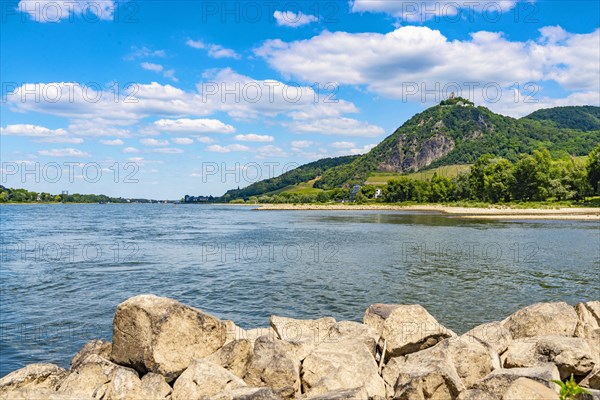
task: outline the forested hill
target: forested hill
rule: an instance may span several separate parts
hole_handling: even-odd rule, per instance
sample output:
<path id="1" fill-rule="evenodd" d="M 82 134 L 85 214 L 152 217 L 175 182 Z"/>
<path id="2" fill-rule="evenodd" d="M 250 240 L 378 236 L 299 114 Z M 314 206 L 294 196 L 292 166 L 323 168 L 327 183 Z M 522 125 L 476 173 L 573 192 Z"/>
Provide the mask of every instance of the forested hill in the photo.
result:
<path id="1" fill-rule="evenodd" d="M 327 170 L 332 168 L 350 163 L 361 156 L 345 156 L 334 158 L 327 158 L 306 164 L 285 173 L 279 176 L 254 183 L 245 188 L 241 189 L 230 190 L 221 198 L 226 201 L 239 198 L 247 198 L 251 196 L 255 196 L 275 191 L 282 189 L 288 186 L 312 180 L 322 175 Z"/>
<path id="2" fill-rule="evenodd" d="M 558 107 L 547 109 L 543 109 L 536 111 L 524 118 L 529 119 L 553 122 L 555 126 L 559 128 L 574 129 L 584 131 L 600 130 L 600 107 L 592 106 L 567 106 L 565 107 Z"/>
<path id="3" fill-rule="evenodd" d="M 503 157 L 513 161 L 522 153 L 532 153 L 535 149 L 546 148 L 555 155 L 587 155 L 600 141 L 600 128 L 598 124 L 599 107 L 590 106 L 572 107 L 563 107 L 541 110 L 521 119 L 516 119 L 495 113 L 484 107 L 476 107 L 467 100 L 458 98 L 445 101 L 414 116 L 368 153 L 347 164 L 328 169 L 314 185 L 319 188 L 329 189 L 363 183 L 372 172 L 411 172 L 444 165 L 473 163 L 481 155 L 488 153 Z"/>

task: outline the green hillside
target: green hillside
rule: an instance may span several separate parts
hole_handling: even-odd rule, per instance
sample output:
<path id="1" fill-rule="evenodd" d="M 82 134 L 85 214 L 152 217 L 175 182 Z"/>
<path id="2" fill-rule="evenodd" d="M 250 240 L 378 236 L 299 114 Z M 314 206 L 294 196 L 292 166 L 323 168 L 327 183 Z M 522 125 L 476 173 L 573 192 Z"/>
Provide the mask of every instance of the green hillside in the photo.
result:
<path id="1" fill-rule="evenodd" d="M 362 183 L 368 180 L 370 175 L 377 172 L 400 173 L 408 173 L 446 165 L 463 164 L 471 164 L 483 154 L 489 153 L 515 161 L 520 153 L 532 153 L 535 149 L 546 148 L 554 155 L 584 155 L 590 152 L 596 144 L 600 142 L 600 129 L 591 129 L 596 127 L 593 122 L 600 109 L 592 106 L 576 107 L 565 107 L 542 110 L 520 119 L 516 119 L 496 114 L 484 107 L 473 107 L 465 99 L 456 99 L 453 103 L 444 102 L 414 116 L 368 153 L 349 163 L 327 170 L 315 184 L 317 188 L 328 189 Z"/>
<path id="2" fill-rule="evenodd" d="M 600 107 L 590 106 L 566 106 L 547 109 L 543 109 L 536 111 L 524 118 L 528 119 L 553 122 L 555 126 L 559 128 L 574 129 L 584 131 L 600 130 Z"/>
<path id="3" fill-rule="evenodd" d="M 229 190 L 221 199 L 227 201 L 240 198 L 247 199 L 252 196 L 256 196 L 264 194 L 276 194 L 285 191 L 301 192 L 306 190 L 313 191 L 312 186 L 308 187 L 305 183 L 316 179 L 329 169 L 350 163 L 360 156 L 345 156 L 334 158 L 327 158 L 306 164 L 287 172 L 279 176 L 254 183 L 245 188 L 241 189 Z"/>

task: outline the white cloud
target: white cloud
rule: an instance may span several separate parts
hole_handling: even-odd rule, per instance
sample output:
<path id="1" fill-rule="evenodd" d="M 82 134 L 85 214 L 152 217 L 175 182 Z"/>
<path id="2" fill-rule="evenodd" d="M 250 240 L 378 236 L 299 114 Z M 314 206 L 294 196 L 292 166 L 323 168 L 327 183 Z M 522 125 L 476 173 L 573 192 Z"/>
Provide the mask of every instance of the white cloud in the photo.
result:
<path id="1" fill-rule="evenodd" d="M 148 62 L 143 62 L 140 64 L 143 69 L 155 72 L 162 72 L 164 67 L 162 65 Z"/>
<path id="2" fill-rule="evenodd" d="M 159 148 L 153 150 L 154 153 L 169 154 L 179 154 L 185 152 L 181 149 L 177 148 Z"/>
<path id="3" fill-rule="evenodd" d="M 235 128 L 220 121 L 215 119 L 178 119 L 174 120 L 166 119 L 162 119 L 154 122 L 154 127 L 160 131 L 177 132 L 187 132 L 194 133 L 192 132 L 211 133 L 231 133 L 235 132 Z"/>
<path id="4" fill-rule="evenodd" d="M 522 86 L 529 82 L 556 81 L 564 90 L 591 91 L 600 91 L 600 28 L 589 34 L 574 34 L 565 32 L 555 27 L 541 29 L 538 41 L 509 41 L 502 33 L 484 32 L 473 32 L 468 40 L 449 40 L 439 31 L 423 26 L 405 26 L 385 34 L 369 32 L 365 33 L 325 32 L 306 40 L 301 40 L 288 43 L 278 40 L 267 41 L 255 53 L 265 59 L 271 67 L 283 74 L 307 82 L 336 82 L 347 85 L 364 85 L 369 91 L 391 98 L 421 102 L 426 102 L 426 91 L 440 93 L 429 96 L 438 100 L 445 98 L 458 84 L 464 92 L 468 90 L 468 84 L 476 85 L 473 100 L 483 99 L 484 85 L 498 85 L 505 91 L 516 82 Z"/>
<path id="5" fill-rule="evenodd" d="M 385 13 L 401 19 L 412 22 L 424 22 L 430 19 L 436 19 L 436 21 L 442 18 L 451 22 L 458 22 L 472 17 L 473 12 L 485 12 L 490 19 L 494 16 L 491 14 L 503 13 L 514 7 L 519 2 L 516 0 L 508 0 L 492 1 L 488 0 L 476 2 L 468 0 L 464 1 L 448 0 L 424 0 L 417 2 L 410 0 L 353 0 L 351 3 L 351 12 L 362 12 Z"/>
<path id="6" fill-rule="evenodd" d="M 275 137 L 268 135 L 246 134 L 243 135 L 241 134 L 234 136 L 235 140 L 249 142 L 273 142 Z"/>
<path id="7" fill-rule="evenodd" d="M 140 151 L 137 148 L 133 147 L 127 147 L 122 150 L 123 153 L 137 153 Z"/>
<path id="8" fill-rule="evenodd" d="M 293 131 L 303 133 L 317 133 L 327 135 L 335 135 L 359 137 L 376 137 L 384 134 L 386 130 L 376 125 L 372 125 L 365 122 L 349 118 L 322 118 L 322 119 L 306 121 L 296 121 L 288 125 Z"/>
<path id="9" fill-rule="evenodd" d="M 165 146 L 169 144 L 169 141 L 167 140 L 160 140 L 152 138 L 147 138 L 145 139 L 141 139 L 140 142 L 141 143 L 148 146 Z"/>
<path id="10" fill-rule="evenodd" d="M 189 145 L 194 143 L 194 140 L 190 138 L 187 138 L 184 137 L 180 138 L 173 138 L 172 141 L 177 144 L 184 145 Z"/>
<path id="11" fill-rule="evenodd" d="M 119 139 L 116 139 L 112 140 L 100 140 L 100 143 L 110 146 L 119 146 L 124 144 L 123 140 Z"/>
<path id="12" fill-rule="evenodd" d="M 177 82 L 180 80 L 173 74 L 175 74 L 175 70 L 174 69 L 170 69 L 165 71 L 164 70 L 163 76 L 173 81 L 173 82 Z"/>
<path id="13" fill-rule="evenodd" d="M 350 154 L 354 155 L 365 154 L 369 152 L 372 149 L 378 145 L 376 144 L 368 144 L 360 148 L 354 148 L 350 149 Z"/>
<path id="14" fill-rule="evenodd" d="M 8 125 L 4 128 L 0 128 L 0 133 L 1 135 L 37 137 L 48 137 L 65 136 L 67 135 L 67 131 L 63 129 L 50 129 L 42 126 L 29 124 L 14 124 L 12 125 Z"/>
<path id="15" fill-rule="evenodd" d="M 298 27 L 318 21 L 317 17 L 313 15 L 309 15 L 303 14 L 300 10 L 297 14 L 291 11 L 274 11 L 274 17 L 276 21 L 279 26 Z"/>
<path id="16" fill-rule="evenodd" d="M 71 148 L 65 148 L 61 149 L 54 149 L 37 151 L 39 155 L 51 157 L 88 157 L 91 155 L 88 153 L 77 149 Z"/>
<path id="17" fill-rule="evenodd" d="M 312 141 L 304 140 L 295 140 L 297 141 L 292 141 L 291 143 L 294 148 L 301 149 L 309 147 L 314 143 Z"/>
<path id="18" fill-rule="evenodd" d="M 208 144 L 215 142 L 215 141 L 213 138 L 205 136 L 195 136 L 196 140 L 201 143 Z"/>
<path id="19" fill-rule="evenodd" d="M 131 49 L 131 53 L 124 58 L 127 60 L 132 60 L 146 58 L 162 58 L 166 56 L 166 52 L 163 50 L 153 50 L 145 46 L 140 48 L 132 45 Z"/>
<path id="20" fill-rule="evenodd" d="M 246 146 L 238 144 L 231 144 L 226 146 L 216 145 L 212 145 L 207 147 L 206 150 L 210 152 L 228 153 L 232 151 L 248 151 L 251 149 L 247 146 Z"/>
<path id="21" fill-rule="evenodd" d="M 262 146 L 254 150 L 258 153 L 257 158 L 283 157 L 287 156 L 287 153 L 280 148 L 276 146 L 272 145 L 265 145 L 267 146 Z"/>
<path id="22" fill-rule="evenodd" d="M 17 7 L 18 11 L 28 14 L 34 21 L 41 22 L 59 22 L 63 20 L 72 18 L 72 16 L 80 16 L 84 14 L 89 21 L 108 20 L 113 19 L 115 4 L 113 0 L 20 0 Z"/>
<path id="23" fill-rule="evenodd" d="M 223 58 L 228 58 L 239 59 L 242 57 L 232 49 L 226 48 L 220 45 L 216 44 L 206 44 L 201 41 L 197 41 L 190 39 L 186 40 L 186 45 L 192 48 L 197 49 L 207 49 L 210 57 L 218 59 Z"/>
<path id="24" fill-rule="evenodd" d="M 195 41 L 191 39 L 189 39 L 186 41 L 186 45 L 193 48 L 198 49 L 203 49 L 205 48 L 205 44 L 201 41 Z"/>
<path id="25" fill-rule="evenodd" d="M 233 49 L 226 48 L 220 45 L 210 45 L 208 52 L 208 54 L 210 57 L 218 59 L 223 58 L 227 58 L 240 59 L 241 57 L 240 55 L 236 53 Z"/>
<path id="26" fill-rule="evenodd" d="M 329 145 L 332 147 L 338 149 L 351 149 L 356 147 L 356 144 L 352 142 L 349 142 L 342 141 L 338 142 L 334 142 Z"/>
<path id="27" fill-rule="evenodd" d="M 75 137 L 74 137 L 55 136 L 57 137 L 47 137 L 37 140 L 37 142 L 48 143 L 59 143 L 76 144 L 80 144 L 84 143 L 84 139 Z"/>

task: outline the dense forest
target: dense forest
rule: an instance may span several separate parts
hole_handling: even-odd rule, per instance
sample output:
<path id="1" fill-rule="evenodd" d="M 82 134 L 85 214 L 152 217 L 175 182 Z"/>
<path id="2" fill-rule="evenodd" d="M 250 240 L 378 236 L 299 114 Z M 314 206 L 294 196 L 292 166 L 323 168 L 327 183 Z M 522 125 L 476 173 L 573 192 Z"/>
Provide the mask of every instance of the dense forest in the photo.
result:
<path id="1" fill-rule="evenodd" d="M 568 157 L 554 158 L 547 149 L 534 150 L 532 154 L 521 154 L 516 161 L 490 154 L 485 154 L 478 158 L 468 172 L 460 174 L 453 179 L 435 174 L 431 179 L 424 180 L 401 177 L 391 180 L 385 185 L 364 185 L 353 200 L 360 203 L 372 201 L 391 203 L 413 202 L 420 203 L 437 203 L 467 201 L 473 201 L 489 203 L 568 201 L 579 201 L 591 196 L 600 195 L 600 144 L 585 159 Z M 249 203 L 322 203 L 349 200 L 351 191 L 342 187 L 311 194 L 281 193 L 282 194 L 256 196 L 249 199 Z M 374 199 L 377 188 L 381 189 L 381 197 Z"/>
<path id="2" fill-rule="evenodd" d="M 151 200 L 141 199 L 133 199 L 115 198 L 104 195 L 86 194 L 58 194 L 54 195 L 46 192 L 36 192 L 23 189 L 14 189 L 5 187 L 0 184 L 0 203 L 7 203 L 11 202 L 18 203 L 110 203 L 151 202 Z"/>

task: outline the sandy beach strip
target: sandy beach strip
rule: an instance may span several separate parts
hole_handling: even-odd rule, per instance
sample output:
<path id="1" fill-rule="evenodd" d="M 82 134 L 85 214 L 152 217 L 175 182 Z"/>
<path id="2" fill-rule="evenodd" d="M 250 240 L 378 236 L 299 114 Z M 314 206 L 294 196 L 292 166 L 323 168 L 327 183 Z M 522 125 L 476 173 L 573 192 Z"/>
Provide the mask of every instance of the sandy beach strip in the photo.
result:
<path id="1" fill-rule="evenodd" d="M 411 205 L 407 206 L 395 205 L 367 205 L 333 204 L 329 205 L 323 204 L 265 204 L 257 206 L 257 210 L 326 210 L 335 211 L 341 210 L 408 211 L 429 212 L 440 213 L 463 218 L 484 219 L 504 219 L 571 220 L 596 220 L 600 221 L 600 208 L 583 207 L 579 208 L 574 207 L 572 208 L 565 207 L 561 208 L 540 208 L 534 209 L 528 208 L 492 207 L 485 208 L 469 207 L 457 207 L 438 205 Z"/>

